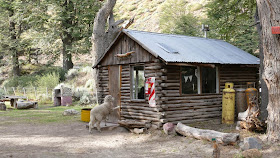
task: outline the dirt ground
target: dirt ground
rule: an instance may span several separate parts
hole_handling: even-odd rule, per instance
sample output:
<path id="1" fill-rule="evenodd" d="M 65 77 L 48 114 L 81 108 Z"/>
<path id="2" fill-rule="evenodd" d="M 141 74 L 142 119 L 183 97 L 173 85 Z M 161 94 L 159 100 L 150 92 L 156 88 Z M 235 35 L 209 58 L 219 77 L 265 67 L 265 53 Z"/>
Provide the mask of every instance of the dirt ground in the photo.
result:
<path id="1" fill-rule="evenodd" d="M 70 158 L 74 157 L 85 158 L 91 157 L 98 158 L 129 158 L 156 157 L 161 158 L 168 157 L 181 158 L 179 157 L 190 158 L 207 158 L 212 156 L 212 145 L 209 141 L 198 140 L 181 136 L 167 136 L 161 131 L 152 131 L 146 134 L 134 134 L 129 132 L 125 129 L 120 127 L 110 131 L 103 131 L 100 133 L 95 130 L 93 134 L 90 134 L 86 128 L 87 123 L 79 121 L 73 121 L 75 122 L 38 124 L 25 123 L 0 124 L 0 157 L 11 158 L 11 157 L 20 158 L 47 158 L 51 157 L 60 158 Z M 221 157 L 227 158 L 232 157 L 240 157 L 241 152 L 238 146 L 220 146 L 221 150 Z M 279 145 L 272 146 L 266 146 L 263 151 L 262 149 L 263 157 L 276 157 L 280 154 Z M 0 116 L 0 122 L 8 119 L 11 121 L 17 121 L 10 118 Z"/>

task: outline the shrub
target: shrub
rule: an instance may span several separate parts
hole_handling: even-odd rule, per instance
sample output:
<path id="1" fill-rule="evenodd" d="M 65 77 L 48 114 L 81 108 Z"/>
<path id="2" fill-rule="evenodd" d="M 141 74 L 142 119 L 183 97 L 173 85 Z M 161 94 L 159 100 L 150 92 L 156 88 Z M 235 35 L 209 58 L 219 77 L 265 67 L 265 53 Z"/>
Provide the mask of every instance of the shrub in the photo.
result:
<path id="1" fill-rule="evenodd" d="M 87 74 L 90 73 L 92 74 L 93 72 L 93 68 L 89 66 L 85 66 L 87 67 L 83 67 L 81 71 L 87 73 Z"/>
<path id="2" fill-rule="evenodd" d="M 70 69 L 65 76 L 66 78 L 71 80 L 72 79 L 78 75 L 78 70 L 76 69 Z"/>
<path id="3" fill-rule="evenodd" d="M 36 83 L 37 77 L 38 76 L 31 75 L 27 75 L 25 76 L 13 77 L 13 78 L 5 80 L 3 84 L 3 86 L 8 87 L 27 87 L 33 85 L 34 85 L 35 81 Z"/>
<path id="4" fill-rule="evenodd" d="M 2 98 L 5 94 L 4 90 L 1 88 L 0 89 L 0 98 Z"/>
<path id="5" fill-rule="evenodd" d="M 65 79 L 65 75 L 67 71 L 65 70 L 61 67 L 58 67 L 50 66 L 48 67 L 43 67 L 37 72 L 35 73 L 39 75 L 51 74 L 49 73 L 54 73 L 58 74 L 59 78 L 60 81 L 64 81 Z"/>
<path id="6" fill-rule="evenodd" d="M 94 79 L 90 79 L 86 82 L 85 87 L 86 88 L 93 90 L 95 86 L 95 80 Z"/>
<path id="7" fill-rule="evenodd" d="M 75 101 L 79 101 L 82 104 L 87 104 L 96 103 L 96 99 L 95 96 L 94 96 L 91 94 L 89 89 L 85 88 L 77 88 L 73 90 L 73 98 Z"/>
<path id="8" fill-rule="evenodd" d="M 53 72 L 54 73 L 50 73 L 39 77 L 37 81 L 37 86 L 40 87 L 45 87 L 53 89 L 55 86 L 59 84 L 59 75 L 57 73 Z"/>

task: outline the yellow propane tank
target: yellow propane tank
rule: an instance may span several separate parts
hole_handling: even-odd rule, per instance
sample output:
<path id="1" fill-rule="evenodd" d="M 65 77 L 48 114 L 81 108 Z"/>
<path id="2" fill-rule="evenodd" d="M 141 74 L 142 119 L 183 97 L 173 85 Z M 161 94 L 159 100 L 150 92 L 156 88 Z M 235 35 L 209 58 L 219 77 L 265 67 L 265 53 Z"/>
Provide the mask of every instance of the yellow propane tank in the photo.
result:
<path id="1" fill-rule="evenodd" d="M 225 89 L 223 90 L 222 107 L 222 123 L 229 124 L 233 124 L 234 122 L 235 104 L 235 90 L 233 89 L 233 85 L 235 84 L 227 82 L 226 84 L 225 82 Z"/>
<path id="2" fill-rule="evenodd" d="M 247 89 L 245 91 L 247 106 L 248 108 L 249 104 L 249 98 L 251 98 L 255 96 L 256 97 L 258 97 L 258 91 L 255 87 L 255 83 L 253 82 L 247 82 Z"/>

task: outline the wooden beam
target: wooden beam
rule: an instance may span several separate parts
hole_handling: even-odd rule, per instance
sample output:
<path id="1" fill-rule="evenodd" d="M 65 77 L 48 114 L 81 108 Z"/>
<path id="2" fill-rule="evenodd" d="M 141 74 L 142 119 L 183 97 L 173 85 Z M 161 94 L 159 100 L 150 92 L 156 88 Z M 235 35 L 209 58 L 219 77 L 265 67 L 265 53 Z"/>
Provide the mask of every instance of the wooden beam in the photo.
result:
<path id="1" fill-rule="evenodd" d="M 206 64 L 192 63 L 166 63 L 167 65 L 178 66 L 197 66 L 208 67 L 215 68 L 215 64 Z"/>

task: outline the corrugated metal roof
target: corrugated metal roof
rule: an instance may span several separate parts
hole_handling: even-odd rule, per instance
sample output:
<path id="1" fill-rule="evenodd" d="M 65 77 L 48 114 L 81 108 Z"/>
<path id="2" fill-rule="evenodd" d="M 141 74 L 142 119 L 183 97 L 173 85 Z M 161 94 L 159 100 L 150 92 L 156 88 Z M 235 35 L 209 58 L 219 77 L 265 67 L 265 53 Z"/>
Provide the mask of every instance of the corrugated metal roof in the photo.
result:
<path id="1" fill-rule="evenodd" d="M 140 44 L 144 48 L 151 53 L 157 57 L 158 56 L 166 62 L 199 63 L 226 64 L 259 64 L 260 60 L 256 57 L 222 40 L 218 40 L 205 38 L 194 37 L 178 35 L 164 34 L 148 32 L 139 31 L 124 29 L 123 32 Z M 166 50 L 166 48 L 170 49 L 171 51 L 177 53 L 171 53 Z"/>

